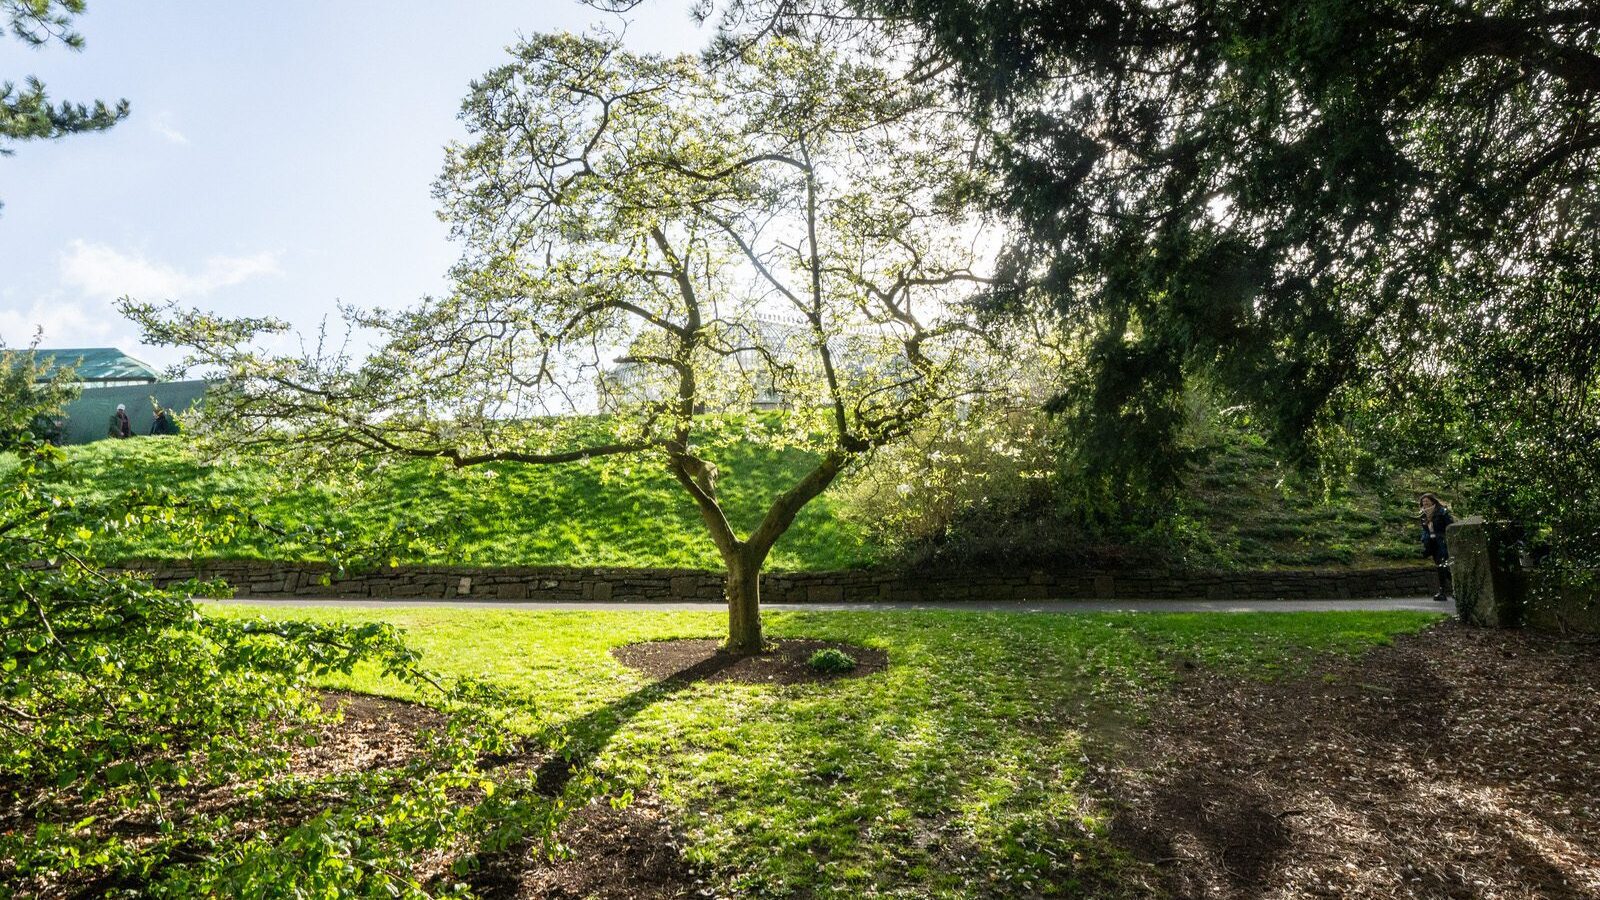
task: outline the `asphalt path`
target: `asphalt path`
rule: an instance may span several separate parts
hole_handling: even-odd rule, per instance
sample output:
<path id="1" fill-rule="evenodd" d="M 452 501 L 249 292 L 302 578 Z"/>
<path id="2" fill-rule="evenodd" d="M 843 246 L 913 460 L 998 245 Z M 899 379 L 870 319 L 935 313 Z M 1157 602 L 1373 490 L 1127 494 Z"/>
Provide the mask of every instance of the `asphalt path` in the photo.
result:
<path id="1" fill-rule="evenodd" d="M 1253 612 L 1405 611 L 1454 613 L 1454 605 L 1425 598 L 1381 598 L 1342 600 L 1262 600 L 1258 601 L 1160 600 L 976 601 L 954 602 L 906 603 L 883 602 L 851 603 L 762 604 L 763 611 L 854 612 L 893 612 L 941 610 L 1011 613 L 1196 612 L 1240 613 Z M 725 602 L 553 602 L 502 600 L 327 598 L 261 598 L 242 598 L 200 601 L 206 603 L 287 607 L 331 607 L 389 609 L 425 607 L 543 611 L 725 611 Z"/>

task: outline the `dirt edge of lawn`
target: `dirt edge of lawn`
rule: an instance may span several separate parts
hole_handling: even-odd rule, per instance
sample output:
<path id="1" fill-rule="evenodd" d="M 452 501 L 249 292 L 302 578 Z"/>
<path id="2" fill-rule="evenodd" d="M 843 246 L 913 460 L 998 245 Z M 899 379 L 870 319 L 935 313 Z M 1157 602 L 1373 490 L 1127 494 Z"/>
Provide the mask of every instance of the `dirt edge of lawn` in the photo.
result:
<path id="1" fill-rule="evenodd" d="M 464 880 L 485 900 L 604 897 L 622 900 L 661 900 L 707 896 L 705 881 L 682 855 L 683 841 L 657 797 L 637 791 L 631 803 L 616 808 L 603 796 L 565 814 L 554 838 L 564 850 L 554 856 L 527 840 L 496 853 L 478 854 L 476 869 Z M 342 722 L 328 725 L 316 746 L 297 751 L 294 769 L 317 772 L 398 764 L 417 752 L 416 733 L 444 725 L 445 715 L 425 705 L 358 693 L 329 691 L 324 694 L 324 706 L 343 709 Z M 542 759 L 507 760 L 508 765 L 538 770 L 544 779 Z"/>
<path id="2" fill-rule="evenodd" d="M 524 840 L 498 852 L 477 854 L 477 867 L 464 879 L 483 900 L 529 900 L 600 897 L 622 900 L 653 900 L 713 896 L 682 852 L 683 842 L 658 798 L 648 792 L 636 793 L 628 805 L 616 806 L 601 796 L 563 816 L 554 839 L 564 849 L 553 855 L 532 841 Z M 425 705 L 358 693 L 325 691 L 324 706 L 343 710 L 342 721 L 324 728 L 319 744 L 299 752 L 293 768 L 319 771 L 399 764 L 417 752 L 416 733 L 444 725 L 445 715 Z M 505 765 L 537 772 L 542 786 L 553 758 L 526 757 L 503 761 Z M 565 771 L 555 779 L 565 785 Z M 433 877 L 446 878 L 441 869 Z M 385 749 L 372 753 L 375 744 Z"/>
<path id="3" fill-rule="evenodd" d="M 1323 657 L 1307 675 L 1270 681 L 1190 671 L 1170 693 L 1156 698 L 1144 722 L 1102 751 L 1090 771 L 1089 786 L 1112 806 L 1111 840 L 1147 865 L 1144 885 L 1126 885 L 1140 895 L 1219 898 L 1278 896 L 1314 897 L 1600 898 L 1600 648 L 1535 632 L 1493 631 L 1444 622 L 1352 658 Z"/>

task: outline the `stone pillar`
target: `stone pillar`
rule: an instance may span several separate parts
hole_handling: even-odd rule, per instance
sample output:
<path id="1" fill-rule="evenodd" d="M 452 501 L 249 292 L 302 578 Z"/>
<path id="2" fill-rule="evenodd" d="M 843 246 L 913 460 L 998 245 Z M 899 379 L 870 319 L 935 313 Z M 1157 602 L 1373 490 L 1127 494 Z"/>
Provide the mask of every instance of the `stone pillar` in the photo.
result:
<path id="1" fill-rule="evenodd" d="M 1512 526 L 1502 522 L 1486 522 L 1479 516 L 1465 518 L 1449 526 L 1446 536 L 1451 555 L 1457 616 L 1463 623 L 1480 627 L 1514 628 L 1522 625 L 1525 593 L 1517 564 Z"/>

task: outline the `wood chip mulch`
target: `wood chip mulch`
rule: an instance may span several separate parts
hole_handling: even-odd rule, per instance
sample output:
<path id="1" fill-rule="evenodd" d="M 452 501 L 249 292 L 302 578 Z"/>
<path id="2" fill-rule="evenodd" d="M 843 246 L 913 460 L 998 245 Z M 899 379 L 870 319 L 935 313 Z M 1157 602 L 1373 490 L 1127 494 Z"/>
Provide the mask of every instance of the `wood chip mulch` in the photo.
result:
<path id="1" fill-rule="evenodd" d="M 613 648 L 612 655 L 623 664 L 664 681 L 685 682 L 730 682 L 784 684 L 809 683 L 864 676 L 886 669 L 889 655 L 883 650 L 821 640 L 789 639 L 774 642 L 761 654 L 739 656 L 722 653 L 719 641 L 712 639 L 683 639 L 645 642 Z M 855 669 L 840 673 L 826 673 L 815 670 L 807 663 L 811 655 L 822 649 L 837 649 L 849 655 L 856 663 Z"/>
<path id="2" fill-rule="evenodd" d="M 574 811 L 563 821 L 558 837 L 565 850 L 555 859 L 524 843 L 504 853 L 481 858 L 482 866 L 468 879 L 475 893 L 486 900 L 586 900 L 591 897 L 618 900 L 679 900 L 683 898 L 713 898 L 717 894 L 682 856 L 683 838 L 674 828 L 657 799 L 647 795 L 618 810 L 602 798 Z"/>
<path id="3" fill-rule="evenodd" d="M 1111 838 L 1151 865 L 1145 882 L 1122 886 L 1140 895 L 1194 898 L 1600 898 L 1600 648 L 1536 633 L 1470 629 L 1451 622 L 1405 637 L 1353 660 L 1332 661 L 1304 676 L 1268 683 L 1207 675 L 1194 675 L 1092 766 L 1091 783 L 1115 804 Z"/>
<path id="4" fill-rule="evenodd" d="M 290 770 L 301 777 L 315 777 L 401 766 L 422 751 L 418 740 L 423 732 L 443 729 L 447 717 L 437 710 L 421 704 L 344 691 L 325 691 L 320 700 L 326 711 L 342 710 L 342 721 L 325 725 L 318 729 L 318 740 L 312 746 L 295 746 L 290 755 Z"/>

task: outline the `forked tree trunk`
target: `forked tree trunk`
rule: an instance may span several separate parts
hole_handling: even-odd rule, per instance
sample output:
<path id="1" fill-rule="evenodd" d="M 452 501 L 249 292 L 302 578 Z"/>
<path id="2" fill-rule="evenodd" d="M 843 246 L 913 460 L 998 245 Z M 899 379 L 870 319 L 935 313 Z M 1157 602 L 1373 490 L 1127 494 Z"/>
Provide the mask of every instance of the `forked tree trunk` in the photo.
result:
<path id="1" fill-rule="evenodd" d="M 763 560 L 751 558 L 752 554 L 741 553 L 729 560 L 726 587 L 726 594 L 729 610 L 728 640 L 725 647 L 729 653 L 748 654 L 760 652 L 763 645 L 763 637 L 760 614 L 759 579 Z"/>
<path id="2" fill-rule="evenodd" d="M 838 450 L 828 453 L 815 469 L 775 500 L 762 521 L 746 540 L 739 540 L 727 520 L 715 496 L 715 468 L 681 450 L 672 457 L 672 472 L 693 497 L 727 568 L 725 592 L 729 607 L 729 631 L 725 650 L 737 654 L 758 653 L 764 647 L 760 616 L 759 578 L 764 562 L 778 538 L 784 534 L 802 507 L 826 488 L 840 472 L 847 457 L 843 451 Z"/>

